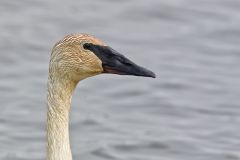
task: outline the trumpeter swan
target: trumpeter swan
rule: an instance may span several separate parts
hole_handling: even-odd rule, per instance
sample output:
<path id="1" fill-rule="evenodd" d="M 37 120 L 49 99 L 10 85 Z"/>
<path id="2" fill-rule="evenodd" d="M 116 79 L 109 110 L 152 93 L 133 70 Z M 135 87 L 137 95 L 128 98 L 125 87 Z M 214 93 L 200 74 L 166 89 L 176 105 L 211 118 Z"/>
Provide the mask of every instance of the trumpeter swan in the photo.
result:
<path id="1" fill-rule="evenodd" d="M 88 77 L 103 73 L 111 73 L 123 75 L 131 75 L 149 77 L 155 78 L 155 74 L 152 72 L 144 68 L 137 65 L 93 36 L 85 34 L 73 34 L 67 36 L 57 43 L 55 45 L 52 50 L 49 67 L 48 88 L 48 94 L 47 98 L 48 102 L 47 123 L 47 160 L 72 160 L 72 157 L 69 140 L 69 114 L 72 94 L 78 82 Z"/>

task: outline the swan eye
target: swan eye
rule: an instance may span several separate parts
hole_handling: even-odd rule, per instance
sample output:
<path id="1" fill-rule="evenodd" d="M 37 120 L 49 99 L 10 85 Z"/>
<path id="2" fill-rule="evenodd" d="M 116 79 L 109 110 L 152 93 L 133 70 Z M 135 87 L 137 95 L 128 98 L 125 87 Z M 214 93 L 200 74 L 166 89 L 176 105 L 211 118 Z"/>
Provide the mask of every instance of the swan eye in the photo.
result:
<path id="1" fill-rule="evenodd" d="M 83 43 L 83 48 L 87 50 L 89 50 L 91 48 L 91 44 L 89 43 L 85 43 L 84 45 Z"/>

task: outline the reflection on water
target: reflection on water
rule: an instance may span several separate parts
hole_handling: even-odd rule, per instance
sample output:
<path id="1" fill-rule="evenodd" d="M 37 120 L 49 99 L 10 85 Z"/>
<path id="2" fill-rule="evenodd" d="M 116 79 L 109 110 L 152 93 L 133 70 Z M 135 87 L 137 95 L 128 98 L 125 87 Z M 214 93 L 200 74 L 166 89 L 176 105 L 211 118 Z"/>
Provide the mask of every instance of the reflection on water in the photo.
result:
<path id="1" fill-rule="evenodd" d="M 240 66 L 240 43 L 239 14 L 240 2 L 233 0 L 215 0 L 209 1 L 179 0 L 151 0 L 111 1 L 107 0 L 79 2 L 69 1 L 63 4 L 55 0 L 51 1 L 43 0 L 32 1 L 28 0 L 1 0 L 0 5 L 0 13 L 1 17 L 0 26 L 0 49 L 0 98 L 1 107 L 0 118 L 0 159 L 7 160 L 45 159 L 46 86 L 49 56 L 53 44 L 68 33 L 79 32 L 90 33 L 103 40 L 115 49 L 137 62 L 151 69 L 157 73 L 157 79 L 110 75 L 103 75 L 86 80 L 80 83 L 73 99 L 71 129 L 71 139 L 74 159 L 115 160 L 177 160 L 181 159 L 188 160 L 211 160 L 240 160 L 239 150 L 240 146 L 239 124 Z"/>

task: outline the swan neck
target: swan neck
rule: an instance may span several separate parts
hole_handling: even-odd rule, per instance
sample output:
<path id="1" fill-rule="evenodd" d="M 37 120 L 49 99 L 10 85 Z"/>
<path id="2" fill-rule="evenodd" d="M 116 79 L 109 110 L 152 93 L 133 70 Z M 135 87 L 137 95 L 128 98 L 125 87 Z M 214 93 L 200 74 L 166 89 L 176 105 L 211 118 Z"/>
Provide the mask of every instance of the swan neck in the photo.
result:
<path id="1" fill-rule="evenodd" d="M 69 115 L 72 96 L 72 94 L 76 86 L 76 84 L 72 81 L 61 78 L 57 79 L 53 79 L 49 75 L 48 82 L 48 97 L 47 95 L 48 101 L 47 124 L 47 160 L 72 160 L 72 156 L 71 151 L 69 140 Z"/>

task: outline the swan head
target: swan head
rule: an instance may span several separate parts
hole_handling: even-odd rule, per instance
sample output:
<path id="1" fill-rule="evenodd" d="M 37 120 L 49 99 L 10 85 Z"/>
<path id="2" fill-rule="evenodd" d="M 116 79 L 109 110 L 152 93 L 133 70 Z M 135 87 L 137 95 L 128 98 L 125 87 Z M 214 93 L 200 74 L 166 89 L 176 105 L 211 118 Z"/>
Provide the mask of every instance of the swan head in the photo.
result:
<path id="1" fill-rule="evenodd" d="M 130 75 L 147 77 L 151 77 L 155 78 L 155 74 L 151 71 L 136 64 L 124 56 L 102 42 L 98 39 L 90 35 L 86 34 L 73 34 L 67 36 L 60 41 L 56 43 L 52 50 L 49 70 L 50 74 L 54 74 L 62 78 L 68 78 L 72 80 L 77 82 L 88 77 L 89 77 L 103 73 L 109 73 L 123 75 Z"/>

